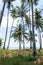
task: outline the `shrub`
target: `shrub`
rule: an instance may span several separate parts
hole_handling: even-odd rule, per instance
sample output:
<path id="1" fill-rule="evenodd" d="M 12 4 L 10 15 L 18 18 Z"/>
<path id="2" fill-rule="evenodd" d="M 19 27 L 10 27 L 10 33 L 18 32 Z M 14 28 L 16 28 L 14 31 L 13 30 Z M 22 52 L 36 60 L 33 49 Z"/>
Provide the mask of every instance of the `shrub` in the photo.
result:
<path id="1" fill-rule="evenodd" d="M 33 55 L 29 54 L 28 59 L 30 61 L 36 61 L 37 57 L 33 57 Z"/>

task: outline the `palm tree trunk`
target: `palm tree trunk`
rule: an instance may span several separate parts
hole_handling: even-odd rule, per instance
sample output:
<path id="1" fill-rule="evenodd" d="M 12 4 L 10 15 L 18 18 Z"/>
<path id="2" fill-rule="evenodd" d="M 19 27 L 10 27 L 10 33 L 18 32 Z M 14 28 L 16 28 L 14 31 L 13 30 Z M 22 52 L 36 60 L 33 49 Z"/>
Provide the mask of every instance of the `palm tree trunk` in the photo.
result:
<path id="1" fill-rule="evenodd" d="M 30 49 L 34 48 L 33 47 L 31 39 L 30 42 Z"/>
<path id="2" fill-rule="evenodd" d="M 19 50 L 21 50 L 21 40 L 19 38 Z"/>
<path id="3" fill-rule="evenodd" d="M 23 49 L 25 49 L 24 37 L 24 21 L 22 16 L 23 26 Z"/>
<path id="4" fill-rule="evenodd" d="M 14 22 L 14 17 L 13 19 L 12 26 L 11 27 L 9 39 L 7 49 L 8 49 L 10 44 L 11 34 Z"/>
<path id="5" fill-rule="evenodd" d="M 5 39 L 3 49 L 5 49 L 6 40 L 7 38 L 8 26 L 9 15 L 10 7 L 8 10 L 7 19 L 7 23 L 6 30 Z"/>
<path id="6" fill-rule="evenodd" d="M 39 33 L 37 34 L 39 34 L 38 39 L 39 39 L 40 49 L 42 49 L 42 45 L 41 38 L 41 32 L 39 27 L 38 31 L 39 29 Z"/>
<path id="7" fill-rule="evenodd" d="M 36 48 L 35 41 L 34 30 L 34 24 L 33 13 L 33 0 L 31 0 L 31 4 L 32 12 L 32 28 L 33 40 L 33 55 L 35 58 L 36 54 Z"/>
<path id="8" fill-rule="evenodd" d="M 6 3 L 7 2 L 4 2 L 1 14 L 0 19 L 0 26 L 2 21 L 4 11 Z"/>
<path id="9" fill-rule="evenodd" d="M 33 44 L 31 40 L 30 41 L 30 49 L 34 48 L 33 47 Z M 31 22 L 30 24 L 30 32 L 31 30 Z M 30 36 L 31 38 L 31 33 Z"/>
<path id="10" fill-rule="evenodd" d="M 25 49 L 24 39 L 23 42 L 23 49 Z"/>
<path id="11" fill-rule="evenodd" d="M 19 40 L 19 50 L 21 50 L 21 42 Z"/>
<path id="12" fill-rule="evenodd" d="M 30 27 L 29 31 L 31 31 L 31 27 L 30 16 L 30 2 L 29 4 L 29 17 Z M 32 41 L 30 39 L 30 49 L 32 49 Z M 29 29 L 29 24 L 28 27 Z M 30 34 L 30 36 L 31 36 L 31 35 Z"/>

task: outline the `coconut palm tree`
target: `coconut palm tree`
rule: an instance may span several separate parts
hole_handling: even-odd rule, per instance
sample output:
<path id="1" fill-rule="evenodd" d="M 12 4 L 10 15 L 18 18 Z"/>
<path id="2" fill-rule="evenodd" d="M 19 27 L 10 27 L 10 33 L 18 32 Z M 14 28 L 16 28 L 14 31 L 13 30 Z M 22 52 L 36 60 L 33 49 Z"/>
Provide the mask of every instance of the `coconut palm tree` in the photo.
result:
<path id="1" fill-rule="evenodd" d="M 14 13 L 14 15 L 17 11 L 15 8 L 12 12 L 12 9 L 10 12 L 13 19 L 13 20 L 10 32 L 10 36 L 9 37 L 7 49 L 9 48 L 11 36 L 12 31 L 14 22 L 14 19 L 18 18 L 12 14 Z"/>
<path id="2" fill-rule="evenodd" d="M 9 37 L 7 49 L 9 48 L 10 41 L 11 37 L 12 30 L 14 22 L 14 17 L 13 20 L 10 32 L 10 36 Z"/>
<path id="3" fill-rule="evenodd" d="M 5 7 L 6 4 L 8 4 L 8 2 L 16 1 L 14 0 L 3 0 L 3 4 L 4 2 L 3 7 L 1 12 L 0 21 L 0 26 L 2 21 L 2 20 Z"/>
<path id="4" fill-rule="evenodd" d="M 27 4 L 29 5 L 29 18 L 28 17 L 25 18 L 28 18 L 28 21 L 27 21 L 28 23 L 27 22 L 28 27 L 29 29 L 29 26 L 30 25 L 30 32 L 31 30 L 31 26 L 30 14 L 30 8 L 33 4 L 37 5 L 37 1 L 39 0 L 34 0 L 32 5 L 32 1 L 31 0 L 27 0 Z M 30 49 L 31 47 L 31 40 L 30 42 Z M 30 22 L 30 24 L 29 23 L 28 25 L 29 22 L 29 20 Z M 33 9 L 33 8 L 32 7 L 32 9 Z"/>
<path id="5" fill-rule="evenodd" d="M 20 18 L 22 19 L 23 27 L 24 29 L 24 18 L 29 9 L 28 9 L 26 5 L 24 5 L 24 2 L 23 4 L 22 2 L 20 7 L 16 6 L 16 8 L 13 8 L 11 13 L 13 13 L 11 14 L 15 17 Z M 24 46 L 26 45 L 23 43 L 23 48 L 26 48 Z M 16 9 L 16 13 L 14 15 L 14 13 Z M 26 6 L 26 7 L 25 8 L 25 6 Z M 23 39 L 24 39 L 24 38 L 23 37 Z"/>
<path id="6" fill-rule="evenodd" d="M 41 31 L 43 27 L 43 22 L 41 14 L 41 11 L 38 11 L 36 8 L 35 12 L 35 16 L 36 26 L 36 30 L 37 28 L 39 32 L 38 33 L 39 35 L 38 40 L 39 38 L 40 49 L 42 49 L 42 45 L 41 38 Z"/>
<path id="7" fill-rule="evenodd" d="M 33 55 L 35 58 L 36 54 L 36 50 L 35 41 L 34 30 L 34 22 L 33 11 L 34 11 L 33 8 L 33 2 L 34 2 L 36 6 L 37 4 L 37 0 L 33 0 L 35 1 L 31 0 L 31 4 L 32 14 L 32 28 L 33 40 Z"/>
<path id="8" fill-rule="evenodd" d="M 0 19 L 0 26 L 1 24 L 3 15 L 6 3 L 6 1 L 4 0 L 3 8 L 2 9 Z"/>
<path id="9" fill-rule="evenodd" d="M 25 33 L 25 31 L 23 31 L 23 29 L 22 24 L 21 24 L 17 25 L 17 26 L 12 34 L 13 39 L 14 37 L 15 42 L 18 41 L 19 43 L 19 51 L 21 48 L 21 42 L 23 42 L 23 34 L 24 34 L 24 38 L 27 40 L 28 39 L 27 36 L 28 33 Z"/>
<path id="10" fill-rule="evenodd" d="M 27 2 L 30 6 L 32 11 L 32 29 L 33 39 L 35 38 L 34 33 L 34 22 L 33 11 L 33 4 L 37 5 L 37 1 L 39 0 L 27 0 Z M 33 56 L 35 57 L 36 51 L 35 44 L 35 40 L 33 40 Z"/>
<path id="11" fill-rule="evenodd" d="M 30 25 L 29 23 L 30 27 L 29 25 L 30 28 L 29 31 L 31 31 L 31 21 L 30 17 L 31 17 L 30 13 L 31 1 L 32 0 L 28 0 L 29 6 L 29 19 Z M 30 41 L 30 49 L 32 49 L 33 48 L 31 40 Z M 31 38 L 31 34 L 30 32 L 30 36 Z"/>
<path id="12" fill-rule="evenodd" d="M 5 45 L 7 37 L 8 27 L 8 26 L 9 14 L 11 3 L 11 2 L 15 0 L 9 0 L 7 1 L 8 5 L 7 7 L 8 7 L 7 19 L 7 23 L 6 30 L 5 39 L 3 49 L 5 49 Z"/>

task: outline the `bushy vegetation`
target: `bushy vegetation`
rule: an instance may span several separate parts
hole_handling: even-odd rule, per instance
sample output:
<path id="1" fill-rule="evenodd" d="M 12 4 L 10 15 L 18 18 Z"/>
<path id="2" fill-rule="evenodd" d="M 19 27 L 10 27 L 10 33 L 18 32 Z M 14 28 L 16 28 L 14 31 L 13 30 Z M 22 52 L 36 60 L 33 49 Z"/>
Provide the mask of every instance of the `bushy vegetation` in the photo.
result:
<path id="1" fill-rule="evenodd" d="M 40 52 L 37 53 L 37 56 L 34 58 L 33 55 L 29 52 L 29 50 L 24 50 L 24 54 L 23 55 L 16 55 L 17 52 L 17 50 L 0 50 L 1 56 L 0 56 L 0 65 L 38 65 L 38 58 L 40 58 L 41 59 L 42 57 L 41 57 L 42 55 L 39 55 L 40 54 L 40 52 L 42 53 L 41 51 L 43 50 L 41 50 Z M 9 57 L 7 56 L 7 57 L 3 57 L 3 55 L 6 55 L 6 54 L 12 53 L 12 57 Z M 41 62 L 40 65 L 43 65 L 43 63 Z M 27 52 L 28 52 L 28 55 L 27 55 Z M 36 61 L 36 63 L 33 62 Z M 23 50 L 22 50 L 23 51 Z M 14 52 L 15 52 L 15 53 Z M 39 56 L 38 55 L 39 55 Z"/>
<path id="2" fill-rule="evenodd" d="M 34 62 L 32 61 L 30 63 L 29 58 L 30 58 L 29 56 L 13 56 L 12 58 L 0 58 L 0 65 L 38 65 L 38 63 L 34 64 Z M 43 65 L 43 63 L 41 63 L 40 65 Z M 32 58 L 32 57 L 31 57 Z"/>

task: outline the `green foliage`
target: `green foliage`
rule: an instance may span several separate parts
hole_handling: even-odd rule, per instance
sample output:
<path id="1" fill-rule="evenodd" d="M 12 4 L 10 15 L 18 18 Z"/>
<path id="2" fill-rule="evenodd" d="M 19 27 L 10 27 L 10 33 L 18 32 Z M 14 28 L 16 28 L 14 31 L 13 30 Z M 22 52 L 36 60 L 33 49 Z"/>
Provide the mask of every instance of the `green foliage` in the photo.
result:
<path id="1" fill-rule="evenodd" d="M 22 39 L 24 35 L 24 37 L 27 41 L 28 40 L 28 36 L 27 38 L 28 34 L 25 30 L 25 28 L 24 30 L 22 24 L 18 24 L 20 25 L 17 25 L 17 28 L 16 26 L 13 32 L 12 31 L 12 36 L 10 37 L 13 37 L 15 41 L 16 43 L 16 41 L 20 41 L 23 42 L 23 39 Z"/>
<path id="2" fill-rule="evenodd" d="M 0 65 L 35 65 L 39 65 L 37 63 L 35 64 L 34 63 L 35 60 L 36 62 L 39 57 L 42 58 L 39 56 L 38 58 L 38 56 L 34 58 L 32 54 L 24 55 L 24 54 L 20 56 L 13 55 L 13 57 L 11 58 L 5 58 L 1 57 L 0 60 Z M 15 52 L 16 51 L 17 53 L 17 50 L 12 50 L 14 51 L 8 50 L 3 50 L 4 51 L 0 50 L 5 54 L 5 51 L 8 53 L 11 52 Z M 37 51 L 40 53 L 40 52 L 43 53 L 41 51 Z M 42 65 L 43 65 L 43 63 L 39 64 Z M 26 51 L 25 50 L 25 52 L 26 52 Z M 2 53 L 1 52 L 1 54 L 2 54 Z"/>
<path id="3" fill-rule="evenodd" d="M 2 44 L 2 38 L 0 38 L 0 48 Z"/>
<path id="4" fill-rule="evenodd" d="M 39 0 L 34 0 L 34 4 L 37 5 Z"/>
<path id="5" fill-rule="evenodd" d="M 43 55 L 40 49 L 39 49 L 37 53 L 37 55 L 38 57 L 43 56 Z"/>
<path id="6" fill-rule="evenodd" d="M 28 60 L 30 61 L 34 61 L 35 60 L 33 56 L 34 55 L 29 54 Z"/>
<path id="7" fill-rule="evenodd" d="M 31 60 L 30 59 L 28 60 L 29 57 L 28 56 L 14 56 L 14 57 L 9 59 L 8 58 L 0 58 L 0 65 L 39 65 L 36 63 L 36 64 L 34 64 L 33 60 L 34 58 L 32 56 L 30 56 L 31 57 Z M 40 64 L 40 65 L 43 65 L 43 63 Z M 31 62 L 30 62 L 31 61 Z"/>
<path id="8" fill-rule="evenodd" d="M 36 28 L 39 28 L 39 26 L 42 30 L 43 26 L 43 22 L 41 14 L 41 12 L 40 10 L 39 12 L 37 8 L 35 11 L 35 16 L 36 24 Z"/>

